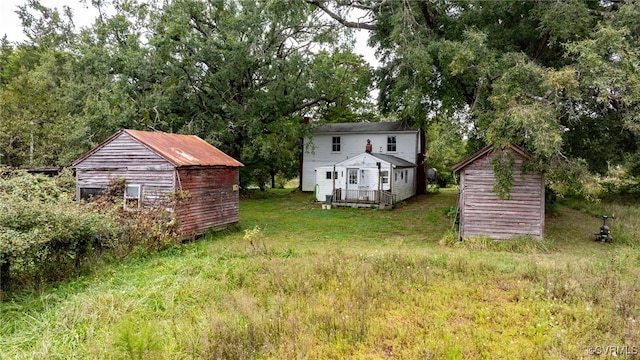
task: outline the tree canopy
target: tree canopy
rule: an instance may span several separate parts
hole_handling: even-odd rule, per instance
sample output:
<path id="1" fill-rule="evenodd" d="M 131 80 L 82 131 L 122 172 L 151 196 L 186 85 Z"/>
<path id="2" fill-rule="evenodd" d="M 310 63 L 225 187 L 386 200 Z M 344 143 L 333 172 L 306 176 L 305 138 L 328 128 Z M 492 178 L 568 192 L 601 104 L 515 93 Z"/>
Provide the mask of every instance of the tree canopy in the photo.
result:
<path id="1" fill-rule="evenodd" d="M 567 1 L 377 0 L 166 0 L 92 0 L 99 14 L 92 26 L 76 29 L 71 8 L 53 9 L 41 5 L 38 0 L 28 0 L 19 10 L 28 40 L 14 45 L 4 39 L 0 45 L 0 163 L 16 166 L 65 165 L 121 127 L 197 134 L 246 164 L 242 179 L 263 184 L 278 173 L 294 177 L 300 149 L 299 138 L 304 135 L 303 116 L 312 115 L 327 121 L 375 121 L 384 117 L 432 130 L 431 160 L 446 167 L 463 153 L 442 148 L 467 146 L 467 154 L 491 143 L 498 147 L 514 142 L 533 154 L 536 168 L 547 171 L 550 184 L 584 171 L 606 173 L 613 165 L 623 165 L 636 176 L 640 165 L 640 80 L 638 54 L 640 47 L 640 3 L 633 1 Z M 354 51 L 350 36 L 352 28 L 369 31 L 369 45 L 375 50 L 381 65 L 375 71 Z M 376 110 L 368 99 L 373 88 L 379 91 Z"/>
<path id="2" fill-rule="evenodd" d="M 73 27 L 72 14 L 68 9 L 58 10 L 44 7 L 35 0 L 31 0 L 19 11 L 30 40 L 14 48 L 5 41 L 2 50 L 3 102 L 7 103 L 5 118 L 20 119 L 20 122 L 2 122 L 13 129 L 0 139 L 4 145 L 0 151 L 11 165 L 65 164 L 120 128 L 128 128 L 197 134 L 246 164 L 245 179 L 249 180 L 280 173 L 290 176 L 295 172 L 299 149 L 299 139 L 303 134 L 302 118 L 308 114 L 322 114 L 336 121 L 352 121 L 360 116 L 369 95 L 371 69 L 361 57 L 354 54 L 341 29 L 320 17 L 321 12 L 305 2 L 257 0 L 200 1 L 196 0 L 91 2 L 100 13 L 93 26 L 78 30 Z M 50 144 L 80 144 L 50 155 L 51 150 L 32 142 L 30 151 L 40 155 L 29 159 L 24 153 L 30 131 L 45 122 L 41 117 L 64 127 L 66 139 L 51 141 L 52 133 L 36 137 Z M 47 88 L 42 83 L 46 75 L 58 75 Z M 42 95 L 33 105 L 33 93 Z"/>
<path id="3" fill-rule="evenodd" d="M 371 30 L 370 41 L 382 63 L 376 77 L 380 95 L 378 101 L 380 111 L 425 127 L 444 115 L 454 127 L 466 129 L 471 151 L 490 143 L 501 146 L 513 143 L 523 146 L 534 155 L 540 168 L 549 171 L 566 169 L 566 163 L 583 164 L 578 159 L 584 159 L 592 171 L 604 173 L 609 165 L 624 163 L 626 155 L 638 151 L 640 130 L 639 104 L 640 78 L 638 58 L 640 3 L 633 1 L 485 1 L 431 0 L 413 1 L 337 0 L 333 1 L 307 0 L 344 26 Z M 356 11 L 365 12 L 363 23 L 349 21 L 349 15 Z"/>

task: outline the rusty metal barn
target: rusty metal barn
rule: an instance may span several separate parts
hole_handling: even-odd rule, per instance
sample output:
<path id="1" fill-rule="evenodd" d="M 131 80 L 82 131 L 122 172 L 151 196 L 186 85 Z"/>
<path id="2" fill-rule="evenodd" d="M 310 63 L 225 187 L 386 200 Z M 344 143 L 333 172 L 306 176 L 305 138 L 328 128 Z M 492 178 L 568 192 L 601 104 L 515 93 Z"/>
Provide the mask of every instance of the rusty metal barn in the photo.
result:
<path id="1" fill-rule="evenodd" d="M 190 197 L 175 210 L 184 238 L 202 234 L 211 228 L 217 228 L 239 222 L 239 169 L 242 164 L 197 136 L 132 130 L 123 129 L 114 134 L 72 163 L 76 174 L 76 196 L 78 200 L 99 194 L 107 188 L 114 180 L 125 179 L 126 183 L 124 192 L 123 207 L 138 207 L 157 203 L 165 196 L 179 190 L 189 191 Z"/>
<path id="2" fill-rule="evenodd" d="M 459 234 L 461 239 L 482 235 L 497 239 L 507 239 L 515 237 L 528 235 L 538 238 L 543 238 L 544 234 L 545 214 L 545 199 L 544 178 L 541 172 L 526 173 L 522 171 L 522 163 L 531 156 L 523 149 L 514 144 L 504 150 L 514 158 L 513 184 L 509 198 L 505 200 L 500 199 L 493 191 L 496 180 L 493 170 L 492 160 L 497 156 L 501 156 L 503 151 L 494 151 L 493 146 L 488 146 L 471 156 L 454 167 L 452 171 L 460 173 L 460 186 L 459 209 L 460 219 Z"/>

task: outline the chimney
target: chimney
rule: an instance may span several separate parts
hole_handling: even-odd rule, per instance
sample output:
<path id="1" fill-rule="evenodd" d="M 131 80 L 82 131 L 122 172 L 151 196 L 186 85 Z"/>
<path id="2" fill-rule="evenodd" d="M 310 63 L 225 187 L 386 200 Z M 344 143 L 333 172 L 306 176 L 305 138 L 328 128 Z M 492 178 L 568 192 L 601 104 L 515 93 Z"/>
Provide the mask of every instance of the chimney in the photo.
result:
<path id="1" fill-rule="evenodd" d="M 303 123 L 306 125 L 311 124 L 313 122 L 313 118 L 310 116 L 304 116 L 303 119 Z"/>
<path id="2" fill-rule="evenodd" d="M 365 149 L 365 150 L 367 153 L 371 153 L 372 151 L 372 145 L 370 139 L 367 139 L 367 143 Z"/>

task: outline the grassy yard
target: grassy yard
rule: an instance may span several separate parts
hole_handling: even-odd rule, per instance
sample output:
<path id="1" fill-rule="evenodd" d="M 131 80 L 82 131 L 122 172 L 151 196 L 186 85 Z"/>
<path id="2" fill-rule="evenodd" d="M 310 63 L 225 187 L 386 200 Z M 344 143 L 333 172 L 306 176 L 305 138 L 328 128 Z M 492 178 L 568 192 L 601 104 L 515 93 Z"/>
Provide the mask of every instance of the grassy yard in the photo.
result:
<path id="1" fill-rule="evenodd" d="M 591 358 L 590 352 L 625 354 L 635 358 L 640 349 L 640 208 L 636 205 L 601 205 L 599 209 L 561 207 L 557 215 L 548 217 L 545 242 L 525 240 L 497 244 L 480 240 L 462 243 L 450 240 L 451 221 L 447 214 L 456 201 L 456 192 L 449 191 L 417 197 L 390 211 L 342 208 L 323 211 L 307 194 L 285 190 L 254 194 L 241 201 L 241 219 L 238 229 L 222 231 L 178 248 L 116 264 L 98 263 L 90 274 L 34 293 L 18 294 L 0 304 L 0 359 L 60 358 L 121 359 L 299 359 L 372 359 Z M 600 221 L 592 215 L 599 211 L 617 212 L 611 229 L 621 240 L 610 245 L 592 241 Z"/>

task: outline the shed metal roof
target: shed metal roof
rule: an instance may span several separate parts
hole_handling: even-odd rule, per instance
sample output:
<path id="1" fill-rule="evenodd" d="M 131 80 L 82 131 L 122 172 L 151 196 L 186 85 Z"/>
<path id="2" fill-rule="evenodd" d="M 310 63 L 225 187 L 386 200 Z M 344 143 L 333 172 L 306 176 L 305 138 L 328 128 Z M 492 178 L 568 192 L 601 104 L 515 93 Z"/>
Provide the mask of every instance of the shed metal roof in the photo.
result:
<path id="1" fill-rule="evenodd" d="M 403 122 L 358 122 L 356 123 L 330 123 L 321 125 L 312 130 L 313 133 L 350 133 L 348 132 L 357 133 L 383 132 L 404 131 L 419 131 Z"/>
<path id="2" fill-rule="evenodd" d="M 452 168 L 453 172 L 457 172 L 468 165 L 472 163 L 479 158 L 493 151 L 494 145 L 489 145 L 484 148 L 469 157 L 456 165 Z M 512 144 L 508 147 L 517 153 L 518 153 L 526 158 L 531 158 L 531 156 L 526 150 L 516 145 Z"/>
<path id="3" fill-rule="evenodd" d="M 193 135 L 188 135 L 123 129 L 113 135 L 73 162 L 74 166 L 91 155 L 104 146 L 123 133 L 126 133 L 164 158 L 173 164 L 178 167 L 191 166 L 221 166 L 240 167 L 244 165 L 197 136 Z"/>

